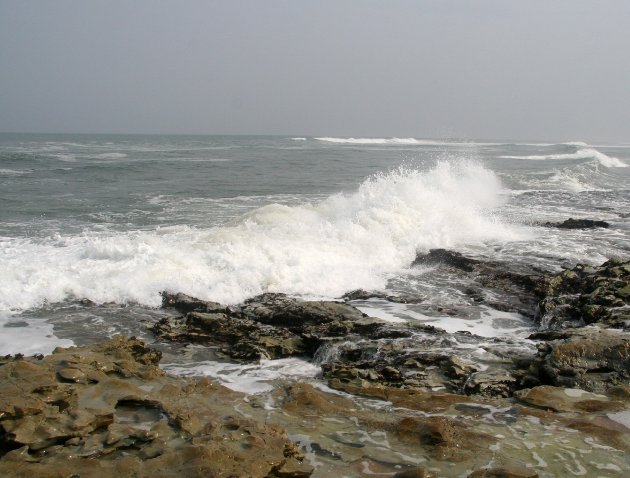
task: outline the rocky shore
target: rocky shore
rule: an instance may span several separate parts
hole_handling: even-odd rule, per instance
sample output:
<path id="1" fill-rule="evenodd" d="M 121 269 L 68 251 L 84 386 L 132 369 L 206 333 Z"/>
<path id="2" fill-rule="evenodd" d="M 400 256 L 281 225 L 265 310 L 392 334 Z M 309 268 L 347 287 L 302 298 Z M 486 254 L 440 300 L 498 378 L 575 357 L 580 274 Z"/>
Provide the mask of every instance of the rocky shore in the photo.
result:
<path id="1" fill-rule="evenodd" d="M 353 304 L 371 299 L 423 307 L 422 297 L 392 296 L 356 290 L 337 301 L 308 301 L 270 292 L 231 307 L 165 291 L 162 306 L 174 313 L 149 326 L 158 343 L 212 347 L 218 360 L 245 364 L 297 356 L 321 367 L 321 378 L 302 382 L 277 382 L 267 395 L 239 394 L 207 379 L 172 377 L 159 368 L 160 353 L 136 339 L 120 337 L 98 345 L 61 349 L 46 357 L 6 357 L 0 360 L 0 472 L 4 476 L 242 476 L 279 477 L 380 475 L 402 477 L 459 476 L 470 477 L 625 476 L 630 470 L 630 260 L 612 259 L 597 267 L 580 265 L 556 274 L 514 268 L 508 264 L 465 257 L 453 251 L 435 250 L 417 256 L 414 265 L 466 277 L 469 285 L 461 293 L 480 305 L 529 318 L 536 330 L 525 342 L 517 337 L 480 337 L 464 330 L 451 332 L 417 321 L 392 322 L 366 315 Z M 455 307 L 438 311 L 457 318 Z"/>

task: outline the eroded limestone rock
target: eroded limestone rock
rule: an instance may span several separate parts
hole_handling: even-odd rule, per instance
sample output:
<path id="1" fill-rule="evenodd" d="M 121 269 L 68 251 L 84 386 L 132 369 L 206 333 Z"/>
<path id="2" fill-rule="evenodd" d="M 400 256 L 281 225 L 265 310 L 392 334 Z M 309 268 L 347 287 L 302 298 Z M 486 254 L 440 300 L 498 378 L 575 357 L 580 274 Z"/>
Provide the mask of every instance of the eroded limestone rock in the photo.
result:
<path id="1" fill-rule="evenodd" d="M 168 376 L 155 365 L 160 356 L 137 339 L 116 338 L 95 346 L 58 349 L 51 355 L 40 360 L 33 358 L 7 358 L 0 360 L 0 474 L 7 476 L 215 476 L 306 477 L 313 470 L 304 463 L 282 428 L 249 419 L 234 413 L 234 404 L 242 396 L 206 379 L 192 380 Z"/>

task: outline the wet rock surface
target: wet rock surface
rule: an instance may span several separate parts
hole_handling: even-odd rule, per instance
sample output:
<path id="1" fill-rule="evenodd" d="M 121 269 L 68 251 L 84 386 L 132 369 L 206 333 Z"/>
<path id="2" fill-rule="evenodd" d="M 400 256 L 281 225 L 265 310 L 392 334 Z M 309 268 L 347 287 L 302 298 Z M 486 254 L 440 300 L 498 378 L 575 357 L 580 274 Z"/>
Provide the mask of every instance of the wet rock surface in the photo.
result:
<path id="1" fill-rule="evenodd" d="M 497 290 L 490 301 L 486 296 L 479 299 L 501 310 L 517 309 L 533 318 L 536 310 L 541 330 L 529 338 L 539 342 L 537 351 L 517 350 L 512 346 L 520 340 L 505 338 L 482 338 L 464 331 L 447 333 L 443 330 L 420 322 L 391 323 L 367 316 L 348 303 L 328 301 L 303 301 L 280 294 L 263 294 L 236 306 L 226 306 L 212 302 L 206 302 L 180 294 L 163 293 L 164 305 L 176 309 L 186 315 L 160 320 L 151 329 L 162 340 L 218 346 L 229 359 L 245 362 L 294 356 L 303 356 L 321 365 L 323 377 L 333 383 L 357 389 L 376 386 L 439 390 L 466 395 L 489 397 L 511 397 L 516 390 L 543 385 L 552 385 L 600 392 L 621 384 L 628 384 L 630 366 L 626 331 L 611 328 L 625 328 L 630 322 L 627 290 L 630 286 L 630 261 L 612 259 L 598 267 L 579 265 L 554 276 L 537 271 L 514 270 L 508 265 L 468 258 L 456 252 L 438 249 L 416 257 L 415 265 L 446 268 L 473 277 L 484 290 Z M 493 360 L 480 362 L 460 353 L 478 346 Z M 370 292 L 356 291 L 346 296 L 346 300 L 363 300 L 374 297 Z M 582 327 L 597 322 L 598 328 Z"/>
<path id="2" fill-rule="evenodd" d="M 5 476 L 215 476 L 313 477 L 382 475 L 406 477 L 471 476 L 555 476 L 571 469 L 572 463 L 541 464 L 551 451 L 583 447 L 586 439 L 598 445 L 589 455 L 590 463 L 622 470 L 630 447 L 630 431 L 610 414 L 626 413 L 630 399 L 630 387 L 611 388 L 606 396 L 560 387 L 543 387 L 519 392 L 518 401 L 374 384 L 369 386 L 332 379 L 329 383 L 343 394 L 322 387 L 321 382 L 278 382 L 269 394 L 244 396 L 205 379 L 194 380 L 170 377 L 154 365 L 160 356 L 137 340 L 118 338 L 98 345 L 57 350 L 52 356 L 35 358 L 5 358 L 0 364 L 0 421 L 1 441 L 0 472 Z M 66 379 L 57 372 L 70 368 L 84 372 L 78 383 L 74 372 Z"/>
<path id="3" fill-rule="evenodd" d="M 542 383 L 572 388 L 578 388 L 592 392 L 605 392 L 611 387 L 630 384 L 630 334 L 620 330 L 592 326 L 578 329 L 567 329 L 534 334 L 535 338 L 547 340 L 539 345 L 538 355 L 530 367 L 530 372 L 538 377 Z"/>
<path id="4" fill-rule="evenodd" d="M 167 306 L 187 314 L 183 317 L 167 318 L 152 326 L 152 330 L 159 339 L 180 342 L 188 342 L 223 346 L 224 353 L 232 359 L 243 361 L 256 361 L 262 358 L 277 358 L 291 356 L 312 356 L 323 343 L 368 334 L 379 335 L 393 333 L 382 320 L 368 317 L 353 306 L 341 302 L 325 301 L 303 301 L 280 294 L 267 293 L 253 298 L 238 306 L 224 306 L 210 302 L 205 302 L 179 294 L 162 293 Z"/>
<path id="5" fill-rule="evenodd" d="M 5 358 L 0 361 L 0 473 L 4 476 L 245 476 L 309 476 L 313 468 L 302 463 L 301 456 L 282 428 L 235 415 L 233 404 L 241 395 L 205 379 L 191 380 L 168 376 L 156 366 L 160 356 L 136 339 L 117 338 L 96 346 L 62 349 L 45 358 Z"/>
<path id="6" fill-rule="evenodd" d="M 301 301 L 282 294 L 265 294 L 251 299 L 240 305 L 227 307 L 183 296 L 164 293 L 168 306 L 187 312 L 185 316 L 164 319 L 152 326 L 151 330 L 161 340 L 219 346 L 230 359 L 246 362 L 295 356 L 305 357 L 320 365 L 325 379 L 367 387 L 375 385 L 429 389 L 442 389 L 452 393 L 505 397 L 510 396 L 517 382 L 510 374 L 512 358 L 497 359 L 495 363 L 481 367 L 466 358 L 444 350 L 455 351 L 463 346 L 472 347 L 479 343 L 481 338 L 464 331 L 449 334 L 438 328 L 417 322 L 393 323 L 367 316 L 349 304 L 329 301 Z M 501 348 L 511 341 L 493 338 L 496 353 L 501 354 Z"/>
<path id="7" fill-rule="evenodd" d="M 418 254 L 411 266 L 437 267 L 446 269 L 468 277 L 476 286 L 466 288 L 463 292 L 472 297 L 477 303 L 485 303 L 498 310 L 507 311 L 513 311 L 532 318 L 538 302 L 545 292 L 541 288 L 545 276 L 543 271 L 532 269 L 516 269 L 510 264 L 488 261 L 466 257 L 457 252 L 443 249 L 433 249 L 425 254 Z"/>
<path id="8" fill-rule="evenodd" d="M 611 225 L 604 221 L 599 220 L 583 219 L 576 219 L 570 218 L 566 220 L 561 222 L 547 222 L 542 225 L 548 227 L 553 227 L 563 229 L 582 229 L 603 228 L 607 228 Z"/>
<path id="9" fill-rule="evenodd" d="M 547 279 L 543 299 L 540 303 L 538 319 L 543 328 L 559 329 L 565 327 L 578 327 L 589 324 L 600 323 L 608 327 L 621 328 L 630 328 L 630 260 L 625 260 L 618 258 L 614 258 L 597 267 L 581 264 Z"/>

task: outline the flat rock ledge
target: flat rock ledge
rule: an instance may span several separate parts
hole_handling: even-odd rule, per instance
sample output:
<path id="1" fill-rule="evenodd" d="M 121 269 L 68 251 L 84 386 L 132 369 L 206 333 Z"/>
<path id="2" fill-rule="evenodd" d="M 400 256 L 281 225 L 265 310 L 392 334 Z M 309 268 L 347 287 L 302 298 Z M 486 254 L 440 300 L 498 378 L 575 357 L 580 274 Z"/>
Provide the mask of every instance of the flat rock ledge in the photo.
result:
<path id="1" fill-rule="evenodd" d="M 243 395 L 204 379 L 194 380 L 167 376 L 157 365 L 161 354 L 148 348 L 139 340 L 119 337 L 94 346 L 56 349 L 51 356 L 25 358 L 20 356 L 0 358 L 0 476 L 23 477 L 99 477 L 103 476 L 204 477 L 224 476 L 237 477 L 309 477 L 313 468 L 304 463 L 296 445 L 287 438 L 287 433 L 281 427 L 248 419 L 235 412 L 234 405 Z"/>

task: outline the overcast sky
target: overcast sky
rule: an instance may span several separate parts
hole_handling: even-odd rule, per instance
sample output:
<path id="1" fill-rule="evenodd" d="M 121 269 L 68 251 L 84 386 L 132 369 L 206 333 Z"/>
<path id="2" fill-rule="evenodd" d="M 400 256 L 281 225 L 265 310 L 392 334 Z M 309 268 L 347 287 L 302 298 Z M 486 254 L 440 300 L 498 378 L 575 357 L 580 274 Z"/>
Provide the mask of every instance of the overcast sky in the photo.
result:
<path id="1" fill-rule="evenodd" d="M 20 132 L 262 134 L 349 136 L 446 137 L 497 139 L 532 139 L 630 142 L 630 0 L 352 0 L 227 0 L 223 1 L 91 0 L 0 0 L 0 131 Z"/>

